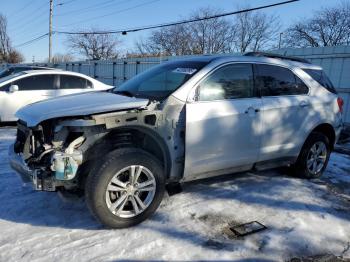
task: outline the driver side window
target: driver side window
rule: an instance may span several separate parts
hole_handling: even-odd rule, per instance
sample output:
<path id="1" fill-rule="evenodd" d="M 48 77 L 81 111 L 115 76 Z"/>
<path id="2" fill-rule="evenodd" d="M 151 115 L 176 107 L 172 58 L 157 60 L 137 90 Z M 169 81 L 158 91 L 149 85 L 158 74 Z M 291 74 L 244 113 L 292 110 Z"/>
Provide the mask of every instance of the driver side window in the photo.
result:
<path id="1" fill-rule="evenodd" d="M 253 70 L 251 64 L 232 64 L 220 68 L 210 75 L 201 83 L 197 90 L 197 101 L 207 101 L 224 100 L 254 97 L 253 78 Z"/>
<path id="2" fill-rule="evenodd" d="M 31 76 L 23 78 L 13 82 L 12 84 L 16 85 L 19 87 L 19 91 L 24 91 L 45 90 L 50 90 L 55 89 L 55 75 L 33 75 L 35 76 Z"/>

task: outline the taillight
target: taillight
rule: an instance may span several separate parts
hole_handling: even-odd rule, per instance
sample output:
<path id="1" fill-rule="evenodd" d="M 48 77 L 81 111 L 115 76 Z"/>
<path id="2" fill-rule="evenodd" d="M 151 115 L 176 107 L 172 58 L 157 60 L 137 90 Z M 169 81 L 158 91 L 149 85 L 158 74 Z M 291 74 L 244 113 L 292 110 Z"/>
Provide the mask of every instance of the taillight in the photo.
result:
<path id="1" fill-rule="evenodd" d="M 343 113 L 344 100 L 340 97 L 338 97 L 337 100 L 337 102 L 339 109 L 340 112 Z"/>

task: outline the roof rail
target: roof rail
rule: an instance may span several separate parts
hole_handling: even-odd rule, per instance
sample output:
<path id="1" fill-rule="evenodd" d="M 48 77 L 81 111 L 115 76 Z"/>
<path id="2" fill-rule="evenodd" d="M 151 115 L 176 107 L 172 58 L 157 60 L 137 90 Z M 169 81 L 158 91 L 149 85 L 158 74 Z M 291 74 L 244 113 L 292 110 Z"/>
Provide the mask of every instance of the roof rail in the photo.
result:
<path id="1" fill-rule="evenodd" d="M 249 53 L 245 53 L 244 56 L 262 57 L 275 58 L 277 59 L 288 60 L 304 63 L 311 64 L 311 62 L 306 59 L 295 57 L 290 56 L 286 56 L 278 54 L 271 53 L 265 52 L 247 52 Z"/>

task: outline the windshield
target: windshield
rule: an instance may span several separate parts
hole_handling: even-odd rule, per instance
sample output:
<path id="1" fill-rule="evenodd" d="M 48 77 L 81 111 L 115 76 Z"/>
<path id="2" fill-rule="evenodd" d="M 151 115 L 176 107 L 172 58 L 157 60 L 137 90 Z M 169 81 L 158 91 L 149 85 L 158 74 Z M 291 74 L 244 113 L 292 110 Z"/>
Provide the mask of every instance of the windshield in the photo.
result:
<path id="1" fill-rule="evenodd" d="M 2 78 L 12 74 L 13 72 L 14 71 L 10 69 L 12 68 L 8 68 L 6 69 L 5 69 L 1 71 L 0 72 L 0 78 Z"/>
<path id="2" fill-rule="evenodd" d="M 8 75 L 4 77 L 0 78 L 0 85 L 5 82 L 11 79 L 19 76 L 25 74 L 24 72 L 21 72 L 19 73 Z"/>
<path id="3" fill-rule="evenodd" d="M 44 69 L 46 68 L 33 67 L 27 66 L 29 67 L 22 66 L 18 66 L 20 67 L 10 67 L 5 69 L 1 71 L 0 72 L 0 78 L 2 78 L 8 76 L 28 70 L 39 70 Z"/>
<path id="4" fill-rule="evenodd" d="M 201 69 L 209 62 L 187 61 L 177 61 L 173 62 L 162 64 L 144 72 L 131 79 L 112 91 L 115 93 L 125 94 L 130 96 L 161 100 L 166 98 L 196 74 Z"/>

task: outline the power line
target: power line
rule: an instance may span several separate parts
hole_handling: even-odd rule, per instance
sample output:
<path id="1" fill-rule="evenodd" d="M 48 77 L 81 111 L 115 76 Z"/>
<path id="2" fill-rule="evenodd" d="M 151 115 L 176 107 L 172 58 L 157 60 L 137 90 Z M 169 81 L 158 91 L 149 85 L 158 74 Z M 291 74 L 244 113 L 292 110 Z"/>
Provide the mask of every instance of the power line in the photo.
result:
<path id="1" fill-rule="evenodd" d="M 10 24 L 9 27 L 12 28 L 14 27 L 16 29 L 21 26 L 23 25 L 27 25 L 31 23 L 34 20 L 41 17 L 42 15 L 42 11 L 39 15 L 38 12 L 38 11 L 42 10 L 45 7 L 47 7 L 47 3 L 44 3 L 44 4 L 37 7 L 34 6 L 34 8 L 30 15 L 25 17 L 25 19 L 23 19 L 19 20 L 19 19 L 15 21 L 15 23 Z M 45 12 L 46 14 L 46 11 Z"/>
<path id="2" fill-rule="evenodd" d="M 174 22 L 148 26 L 131 29 L 123 30 L 106 31 L 86 32 L 76 32 L 60 31 L 56 31 L 56 33 L 63 34 L 74 35 L 103 34 L 120 34 L 118 33 L 126 34 L 130 32 L 135 32 L 147 30 L 172 26 L 190 23 L 222 17 L 234 15 L 242 13 L 254 11 L 268 8 L 287 4 L 299 1 L 301 0 L 289 0 L 268 5 L 260 6 L 254 8 L 250 8 L 231 12 L 225 13 L 199 18 Z"/>
<path id="3" fill-rule="evenodd" d="M 254 8 L 245 9 L 221 14 L 194 19 L 188 20 L 183 20 L 178 22 L 168 23 L 137 28 L 126 30 L 107 31 L 87 32 L 71 32 L 57 31 L 53 31 L 53 34 L 57 33 L 58 34 L 67 34 L 71 35 L 78 34 L 113 34 L 120 33 L 125 34 L 129 32 L 134 32 L 152 29 L 166 27 L 183 24 L 188 23 L 196 22 L 206 20 L 222 17 L 248 12 L 264 9 L 268 8 L 287 4 L 299 1 L 301 0 L 288 0 L 290 1 L 285 1 L 272 4 L 263 6 L 259 6 Z M 14 47 L 19 47 L 31 44 L 44 38 L 50 34 L 48 33 L 42 35 L 23 43 Z"/>
<path id="4" fill-rule="evenodd" d="M 45 23 L 45 26 L 47 22 L 47 18 L 43 19 L 45 20 L 40 20 L 36 23 L 32 25 L 32 28 L 38 28 L 38 30 L 35 30 L 23 29 L 23 32 L 22 30 L 18 33 L 16 33 L 16 38 L 14 38 L 14 42 L 17 43 L 25 42 L 30 40 L 31 39 L 36 37 L 36 36 L 44 34 L 44 32 L 47 32 L 46 25 L 44 29 L 40 27 L 41 30 L 39 32 L 39 28 L 38 25 Z"/>
<path id="5" fill-rule="evenodd" d="M 61 26 L 62 27 L 68 27 L 73 25 L 80 24 L 85 22 L 99 19 L 105 17 L 117 14 L 123 12 L 127 11 L 143 6 L 151 4 L 155 2 L 161 1 L 159 0 L 153 0 L 151 1 L 145 2 L 141 4 L 136 5 L 128 8 L 117 11 L 112 12 L 104 15 L 98 16 L 83 20 Z"/>
<path id="6" fill-rule="evenodd" d="M 117 0 L 107 0 L 109 1 L 102 2 L 98 4 L 96 4 L 83 8 L 72 10 L 71 11 L 60 14 L 56 14 L 55 17 L 65 16 L 77 13 L 83 13 L 91 11 L 91 10 L 94 11 L 97 9 L 106 8 L 114 5 L 114 3 L 112 4 L 108 4 L 114 2 Z M 133 1 L 131 0 L 124 0 L 126 1 L 117 2 L 118 5 L 123 3 Z"/>
<path id="7" fill-rule="evenodd" d="M 28 3 L 20 8 L 16 10 L 11 13 L 10 13 L 9 17 L 12 17 L 17 15 L 22 12 L 22 11 L 26 9 L 33 4 L 34 1 L 37 1 L 35 0 L 31 1 L 28 1 Z"/>
<path id="8" fill-rule="evenodd" d="M 32 30 L 32 28 L 37 28 L 36 25 L 44 23 L 47 19 L 47 18 L 43 16 L 47 13 L 47 11 L 42 9 L 47 8 L 47 3 L 45 0 L 45 3 L 42 3 L 37 6 L 32 6 L 32 8 L 27 10 L 31 13 L 29 15 L 24 18 L 26 19 L 16 21 L 15 23 L 10 25 L 11 31 L 15 31 L 16 38 L 20 38 L 19 40 L 23 41 L 24 36 L 28 35 L 30 32 L 32 37 L 33 35 L 33 31 L 35 32 L 36 30 Z M 31 30 L 28 30 L 28 27 L 31 27 Z M 38 36 L 38 33 L 34 34 Z"/>
<path id="9" fill-rule="evenodd" d="M 61 6 L 72 3 L 73 2 L 78 1 L 76 0 L 71 0 L 69 1 L 68 1 L 56 4 L 55 6 Z"/>
<path id="10" fill-rule="evenodd" d="M 46 16 L 44 17 L 45 14 L 47 14 L 47 10 L 44 10 L 44 11 L 37 15 L 37 16 L 26 23 L 19 25 L 13 29 L 12 30 L 12 31 L 16 31 L 16 35 L 22 35 L 22 33 L 27 32 L 32 30 L 28 30 L 28 27 L 35 28 L 35 25 L 45 23 L 43 22 L 47 21 L 47 17 Z"/>
<path id="11" fill-rule="evenodd" d="M 39 36 L 35 38 L 20 44 L 15 46 L 15 48 L 22 47 L 38 41 L 48 36 L 49 34 L 50 33 L 46 33 L 44 34 Z"/>

